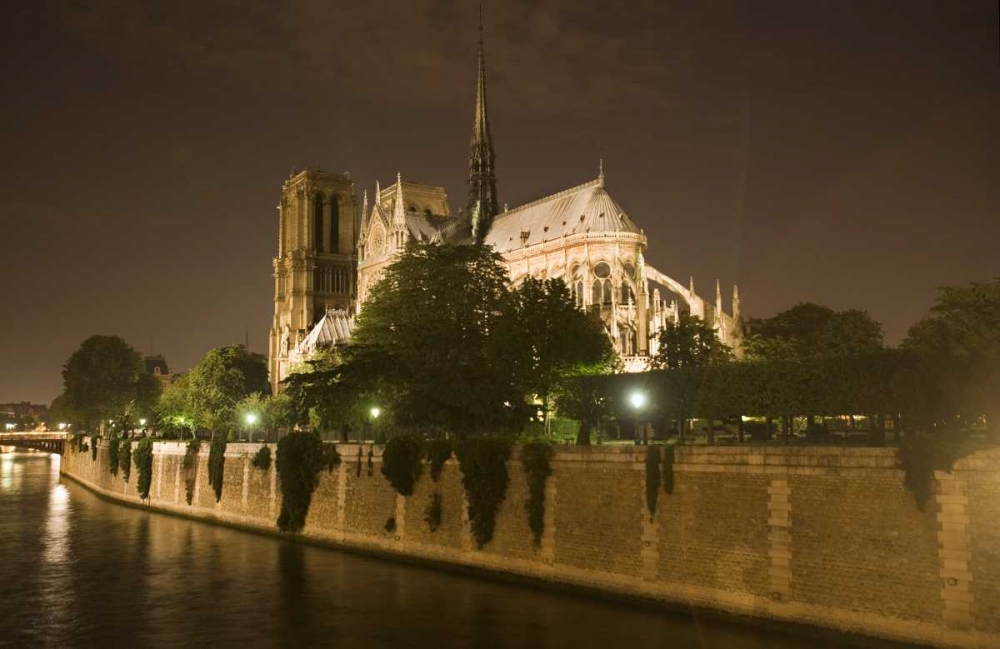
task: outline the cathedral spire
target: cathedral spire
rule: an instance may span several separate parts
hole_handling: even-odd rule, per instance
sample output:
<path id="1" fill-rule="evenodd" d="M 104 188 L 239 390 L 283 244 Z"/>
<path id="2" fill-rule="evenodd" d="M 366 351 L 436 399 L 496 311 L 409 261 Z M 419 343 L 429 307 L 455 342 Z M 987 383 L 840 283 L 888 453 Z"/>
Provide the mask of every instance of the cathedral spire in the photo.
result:
<path id="1" fill-rule="evenodd" d="M 360 237 L 362 240 L 367 236 L 368 222 L 368 199 L 367 188 L 363 192 L 363 199 L 361 213 Z"/>
<path id="2" fill-rule="evenodd" d="M 482 6 L 480 6 L 477 89 L 474 122 L 470 143 L 469 166 L 469 192 L 467 209 L 471 223 L 473 234 L 477 242 L 482 242 L 499 210 L 498 205 L 495 168 L 495 155 L 487 110 L 485 60 L 483 39 Z"/>

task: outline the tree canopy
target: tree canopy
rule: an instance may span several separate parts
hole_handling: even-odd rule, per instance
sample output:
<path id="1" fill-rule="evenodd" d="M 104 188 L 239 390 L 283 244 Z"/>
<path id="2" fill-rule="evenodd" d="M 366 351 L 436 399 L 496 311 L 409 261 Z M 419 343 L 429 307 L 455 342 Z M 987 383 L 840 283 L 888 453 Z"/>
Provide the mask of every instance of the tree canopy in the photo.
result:
<path id="1" fill-rule="evenodd" d="M 359 315 L 351 343 L 343 350 L 340 362 L 313 362 L 313 371 L 290 376 L 286 383 L 296 417 L 301 423 L 308 411 L 312 423 L 324 428 L 364 425 L 373 406 L 384 412 L 380 419 L 405 428 L 442 429 L 463 435 L 486 431 L 520 430 L 533 410 L 528 404 L 534 395 L 546 402 L 558 383 L 580 366 L 599 363 L 612 356 L 611 347 L 598 322 L 573 306 L 571 294 L 562 281 L 528 279 L 516 290 L 511 290 L 500 256 L 487 247 L 419 244 L 411 244 L 388 268 Z"/>
<path id="2" fill-rule="evenodd" d="M 702 319 L 687 313 L 681 313 L 677 322 L 669 322 L 659 333 L 659 345 L 657 351 L 650 359 L 651 369 L 676 369 L 684 367 L 703 366 L 715 362 L 724 362 L 733 358 L 729 348 L 719 340 L 714 330 Z"/>
<path id="3" fill-rule="evenodd" d="M 882 326 L 864 311 L 853 309 L 839 312 L 825 306 L 807 302 L 798 304 L 769 318 L 749 319 L 746 325 L 748 336 L 744 346 L 746 357 L 751 360 L 789 360 L 833 356 L 850 356 L 876 353 L 883 348 Z"/>
<path id="4" fill-rule="evenodd" d="M 92 429 L 108 419 L 128 415 L 133 416 L 150 414 L 159 396 L 159 382 L 146 372 L 145 364 L 140 354 L 118 336 L 96 335 L 86 339 L 69 358 L 63 368 L 63 393 L 58 399 L 58 407 L 81 428 Z"/>

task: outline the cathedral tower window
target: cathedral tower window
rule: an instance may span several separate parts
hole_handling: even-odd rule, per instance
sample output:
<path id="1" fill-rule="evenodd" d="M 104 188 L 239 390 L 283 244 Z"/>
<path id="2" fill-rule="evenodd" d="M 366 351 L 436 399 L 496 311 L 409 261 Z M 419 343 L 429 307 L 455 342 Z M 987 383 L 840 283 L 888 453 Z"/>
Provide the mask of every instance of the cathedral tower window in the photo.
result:
<path id="1" fill-rule="evenodd" d="M 339 204 L 337 196 L 333 195 L 330 200 L 330 208 L 331 222 L 328 244 L 326 250 L 334 253 L 339 252 L 339 231 L 340 223 Z"/>
<path id="2" fill-rule="evenodd" d="M 613 299 L 613 292 L 610 266 L 604 262 L 600 262 L 594 268 L 595 279 L 592 286 L 592 305 L 611 306 Z"/>
<path id="3" fill-rule="evenodd" d="M 316 195 L 314 199 L 313 214 L 313 251 L 324 251 L 323 240 L 323 202 L 322 195 Z"/>

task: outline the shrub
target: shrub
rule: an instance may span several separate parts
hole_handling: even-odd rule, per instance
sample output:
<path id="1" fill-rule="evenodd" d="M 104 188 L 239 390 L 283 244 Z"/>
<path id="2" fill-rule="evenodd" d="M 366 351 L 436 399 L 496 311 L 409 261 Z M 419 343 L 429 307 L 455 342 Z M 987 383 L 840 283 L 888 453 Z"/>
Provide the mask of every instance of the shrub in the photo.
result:
<path id="1" fill-rule="evenodd" d="M 423 443 L 421 437 L 415 434 L 401 434 L 390 438 L 383 451 L 381 472 L 390 483 L 398 494 L 405 496 L 412 495 L 415 484 L 419 477 L 422 467 Z"/>
<path id="2" fill-rule="evenodd" d="M 99 443 L 98 442 L 99 438 L 95 433 L 91 437 L 91 445 L 90 443 L 91 455 L 92 461 L 96 461 L 97 457 Z"/>
<path id="3" fill-rule="evenodd" d="M 182 465 L 185 483 L 186 501 L 188 505 L 192 504 L 197 474 L 198 464 L 201 443 L 197 438 L 188 442 L 185 453 Z"/>
<path id="4" fill-rule="evenodd" d="M 554 450 L 548 442 L 532 442 L 524 444 L 521 448 L 521 463 L 526 476 L 529 494 L 525 503 L 529 526 L 534 536 L 534 542 L 536 546 L 540 545 L 544 529 L 545 486 L 547 478 L 552 474 L 550 461 Z"/>
<path id="5" fill-rule="evenodd" d="M 211 442 L 208 463 L 208 473 L 209 483 L 215 492 L 216 502 L 221 500 L 224 476 L 225 452 L 227 444 L 227 440 L 221 436 Z"/>
<path id="6" fill-rule="evenodd" d="M 646 503 L 651 519 L 655 512 L 661 479 L 660 468 L 660 451 L 658 446 L 647 446 L 645 465 L 646 489 Z"/>
<path id="7" fill-rule="evenodd" d="M 144 437 L 139 441 L 133 454 L 133 460 L 137 469 L 137 492 L 141 500 L 148 500 L 151 484 L 154 443 L 152 437 Z"/>
<path id="8" fill-rule="evenodd" d="M 440 493 L 434 493 L 428 505 L 425 510 L 425 515 L 424 520 L 428 525 L 431 532 L 436 531 L 440 526 L 442 518 L 442 498 Z"/>
<path id="9" fill-rule="evenodd" d="M 295 533 L 301 531 L 305 525 L 313 493 L 318 485 L 320 469 L 324 466 L 323 445 L 319 437 L 312 432 L 292 432 L 279 441 L 277 449 L 277 467 L 282 495 L 281 510 L 276 524 L 282 531 Z"/>
<path id="10" fill-rule="evenodd" d="M 452 457 L 453 445 L 451 440 L 443 438 L 426 441 L 427 456 L 430 463 L 430 474 L 433 482 L 438 482 L 445 462 Z"/>
<path id="11" fill-rule="evenodd" d="M 269 471 L 272 462 L 271 451 L 269 447 L 265 445 L 258 450 L 253 457 L 251 463 L 254 468 L 264 471 Z"/>
<path id="12" fill-rule="evenodd" d="M 108 464 L 110 473 L 114 476 L 118 476 L 119 466 L 119 438 L 112 436 L 108 441 Z"/>
<path id="13" fill-rule="evenodd" d="M 496 510 L 505 497 L 509 479 L 506 464 L 510 456 L 512 444 L 509 439 L 493 437 L 467 439 L 459 443 L 455 449 L 463 476 L 463 485 L 468 501 L 468 513 L 472 533 L 480 549 L 492 539 L 494 533 Z"/>
<path id="14" fill-rule="evenodd" d="M 118 447 L 119 467 L 121 470 L 124 481 L 128 482 L 130 477 L 131 469 L 132 444 L 130 440 L 123 439 L 119 441 Z"/>

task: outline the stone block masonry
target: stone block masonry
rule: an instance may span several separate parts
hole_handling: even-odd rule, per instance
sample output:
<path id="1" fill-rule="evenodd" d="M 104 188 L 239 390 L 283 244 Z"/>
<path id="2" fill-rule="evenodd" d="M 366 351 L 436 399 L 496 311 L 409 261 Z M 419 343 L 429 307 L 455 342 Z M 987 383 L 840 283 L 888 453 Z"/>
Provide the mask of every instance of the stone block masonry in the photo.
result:
<path id="1" fill-rule="evenodd" d="M 342 464 L 330 472 L 322 471 L 302 536 L 307 540 L 400 558 L 431 561 L 666 603 L 717 609 L 732 614 L 800 623 L 907 642 L 958 647 L 1000 647 L 1000 450 L 981 451 L 957 462 L 954 472 L 935 474 L 935 497 L 921 513 L 903 483 L 893 449 L 816 447 L 679 447 L 675 453 L 673 494 L 661 492 L 652 517 L 645 503 L 645 447 L 558 447 L 546 485 L 545 530 L 537 545 L 526 520 L 527 484 L 516 449 L 508 465 L 510 487 L 497 513 L 495 538 L 480 551 L 472 540 L 458 462 L 449 459 L 436 483 L 425 469 L 410 497 L 399 496 L 381 474 L 381 447 L 341 445 Z M 275 462 L 267 472 L 250 465 L 258 444 L 228 444 L 221 502 L 217 502 L 207 480 L 208 445 L 202 448 L 192 506 L 186 504 L 182 466 L 184 443 L 156 443 L 150 499 L 141 503 L 135 491 L 136 471 L 129 482 L 109 474 L 106 447 L 100 446 L 97 459 L 71 450 L 63 457 L 62 472 L 106 497 L 167 512 L 274 532 L 281 499 Z M 440 504 L 440 525 L 432 531 L 426 513 L 436 497 Z"/>

